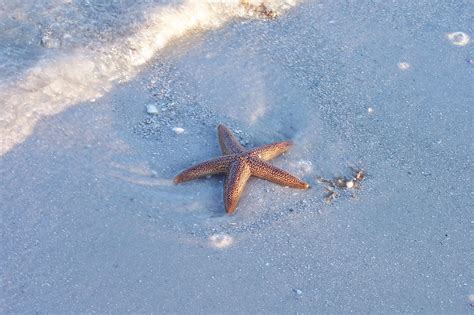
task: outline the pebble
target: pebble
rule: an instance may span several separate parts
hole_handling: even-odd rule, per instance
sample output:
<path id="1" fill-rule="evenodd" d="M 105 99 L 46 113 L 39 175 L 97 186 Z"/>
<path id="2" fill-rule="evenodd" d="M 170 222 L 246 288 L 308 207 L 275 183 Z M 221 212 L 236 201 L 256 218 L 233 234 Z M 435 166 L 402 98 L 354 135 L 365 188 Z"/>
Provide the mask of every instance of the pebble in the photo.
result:
<path id="1" fill-rule="evenodd" d="M 155 105 L 151 104 L 150 104 L 146 106 L 146 110 L 148 114 L 153 115 L 157 115 L 159 113 L 158 109 Z"/>

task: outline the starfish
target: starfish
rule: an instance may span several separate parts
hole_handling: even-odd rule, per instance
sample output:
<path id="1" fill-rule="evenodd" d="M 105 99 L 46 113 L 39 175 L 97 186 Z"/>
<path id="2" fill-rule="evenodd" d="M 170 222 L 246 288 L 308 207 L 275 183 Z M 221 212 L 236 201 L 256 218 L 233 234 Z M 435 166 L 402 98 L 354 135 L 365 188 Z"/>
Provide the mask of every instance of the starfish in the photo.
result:
<path id="1" fill-rule="evenodd" d="M 276 157 L 289 150 L 292 145 L 292 141 L 286 141 L 274 143 L 248 150 L 241 145 L 230 130 L 222 124 L 217 127 L 220 146 L 223 156 L 212 159 L 195 165 L 179 173 L 173 180 L 176 184 L 192 180 L 200 177 L 222 173 L 226 174 L 224 189 L 224 203 L 227 214 L 233 214 L 237 207 L 240 197 L 249 178 L 253 176 L 268 180 L 281 185 L 301 189 L 307 189 L 310 187 L 307 183 L 285 171 L 265 162 Z"/>

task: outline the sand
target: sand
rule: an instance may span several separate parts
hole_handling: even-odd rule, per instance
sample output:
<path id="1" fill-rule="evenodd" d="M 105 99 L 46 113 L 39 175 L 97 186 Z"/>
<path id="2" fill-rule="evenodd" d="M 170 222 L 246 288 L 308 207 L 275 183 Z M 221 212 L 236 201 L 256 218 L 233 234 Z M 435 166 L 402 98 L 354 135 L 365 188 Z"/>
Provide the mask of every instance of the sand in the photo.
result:
<path id="1" fill-rule="evenodd" d="M 181 8 L 170 1 L 151 3 L 101 5 L 58 4 L 59 9 L 43 16 L 48 4 L 40 0 L 38 9 L 15 1 L 0 16 L 7 31 L 0 48 L 4 76 L 0 81 L 3 109 L 0 113 L 3 142 L 0 159 L 1 271 L 0 309 L 2 313 L 124 312 L 193 313 L 470 313 L 474 309 L 473 256 L 473 151 L 472 26 L 469 22 L 469 1 L 423 1 L 401 2 L 377 1 L 307 1 L 283 8 L 277 20 L 267 20 L 224 9 L 225 19 L 204 29 L 189 28 L 134 65 L 132 57 L 120 60 L 130 40 L 151 30 L 145 14 L 150 6 Z M 225 215 L 222 197 L 223 177 L 215 176 L 175 186 L 171 179 L 181 170 L 194 163 L 220 155 L 216 132 L 219 122 L 231 127 L 246 148 L 289 139 L 295 142 L 293 150 L 271 162 L 305 179 L 313 187 L 307 191 L 290 189 L 257 179 L 251 179 L 234 216 Z M 317 177 L 351 176 L 350 165 L 364 170 L 367 176 L 359 189 L 344 189 L 332 203 L 325 203 L 326 190 Z M 54 27 L 47 37 L 36 29 L 43 18 Z M 103 47 L 118 47 L 109 63 L 104 61 Z M 100 75 L 91 80 L 87 71 Z M 52 66 L 61 60 L 65 66 Z"/>

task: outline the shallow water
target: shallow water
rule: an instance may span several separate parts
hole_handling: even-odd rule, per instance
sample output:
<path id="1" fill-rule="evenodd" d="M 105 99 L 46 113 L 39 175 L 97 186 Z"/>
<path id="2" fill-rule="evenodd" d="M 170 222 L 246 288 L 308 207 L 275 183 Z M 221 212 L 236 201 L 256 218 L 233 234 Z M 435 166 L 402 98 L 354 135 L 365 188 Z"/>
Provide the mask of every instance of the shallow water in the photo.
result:
<path id="1" fill-rule="evenodd" d="M 253 17 L 253 11 L 245 11 L 238 1 L 205 1 L 189 0 L 180 3 L 167 1 L 155 3 L 148 1 L 135 3 L 129 2 L 105 3 L 101 2 L 97 4 L 54 1 L 27 3 L 21 1 L 10 3 L 5 7 L 3 29 L 12 42 L 6 44 L 4 60 L 6 75 L 0 83 L 0 95 L 4 103 L 0 116 L 1 132 L 9 135 L 0 141 L 0 154 L 7 152 L 15 145 L 25 140 L 31 133 L 37 121 L 43 117 L 59 113 L 71 106 L 86 101 L 94 101 L 108 92 L 118 83 L 130 80 L 153 58 L 172 41 L 194 32 L 206 31 L 220 27 L 232 18 L 239 17 Z M 276 0 L 267 2 L 273 3 L 278 12 L 293 5 L 293 1 Z M 25 54 L 30 45 L 39 56 L 34 66 L 29 67 L 31 55 Z M 38 46 L 54 51 L 39 51 Z"/>

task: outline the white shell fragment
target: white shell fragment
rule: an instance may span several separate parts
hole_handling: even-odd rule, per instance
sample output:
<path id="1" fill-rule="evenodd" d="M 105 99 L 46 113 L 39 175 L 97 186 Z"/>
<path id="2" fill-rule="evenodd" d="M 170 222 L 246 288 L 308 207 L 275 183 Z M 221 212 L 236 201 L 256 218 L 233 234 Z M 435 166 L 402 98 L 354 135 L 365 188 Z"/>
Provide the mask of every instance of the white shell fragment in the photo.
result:
<path id="1" fill-rule="evenodd" d="M 410 64 L 406 62 L 399 62 L 397 65 L 400 70 L 408 70 L 410 68 Z"/>
<path id="2" fill-rule="evenodd" d="M 223 234 L 219 233 L 220 234 L 214 234 L 209 237 L 209 243 L 211 247 L 218 249 L 223 249 L 228 247 L 232 245 L 234 241 L 234 240 L 231 236 L 227 234 Z"/>
<path id="3" fill-rule="evenodd" d="M 303 294 L 302 290 L 298 289 L 293 289 L 293 292 L 297 294 L 295 295 L 302 295 Z"/>
<path id="4" fill-rule="evenodd" d="M 467 45 L 470 41 L 470 36 L 463 32 L 461 32 L 457 32 L 448 33 L 446 37 L 450 40 L 453 45 L 462 46 L 463 46 Z"/>
<path id="5" fill-rule="evenodd" d="M 155 105 L 151 104 L 150 104 L 146 106 L 146 110 L 148 114 L 153 115 L 157 115 L 159 113 L 158 109 Z"/>
<path id="6" fill-rule="evenodd" d="M 171 129 L 177 134 L 182 134 L 185 130 L 183 128 L 179 127 L 175 127 Z"/>

